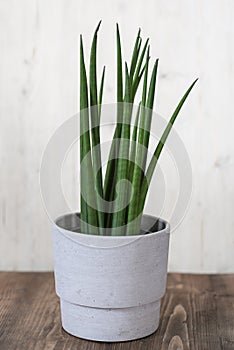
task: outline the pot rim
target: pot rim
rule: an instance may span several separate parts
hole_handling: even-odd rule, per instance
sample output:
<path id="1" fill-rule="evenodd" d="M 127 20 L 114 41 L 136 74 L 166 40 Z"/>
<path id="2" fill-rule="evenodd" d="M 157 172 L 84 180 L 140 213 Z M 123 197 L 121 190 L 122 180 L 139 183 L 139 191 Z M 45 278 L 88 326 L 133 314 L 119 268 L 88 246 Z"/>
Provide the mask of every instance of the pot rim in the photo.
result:
<path id="1" fill-rule="evenodd" d="M 164 233 L 170 234 L 170 223 L 165 220 L 159 217 L 156 217 L 152 215 L 144 214 L 143 213 L 143 217 L 147 219 L 151 219 L 157 222 L 157 221 L 164 225 L 164 228 L 160 230 L 153 232 L 148 232 L 147 234 L 131 235 L 123 235 L 119 236 L 113 235 L 115 236 L 107 235 L 102 235 L 90 234 L 74 231 L 70 229 L 68 229 L 58 225 L 58 221 L 67 217 L 74 215 L 81 214 L 79 213 L 75 212 L 71 212 L 62 215 L 56 218 L 54 222 L 55 227 L 60 231 L 65 232 L 66 232 L 75 236 L 79 237 L 83 237 L 89 239 L 94 238 L 100 240 L 116 240 L 120 241 L 125 240 L 130 240 L 130 241 L 144 237 L 151 237 L 156 235 L 160 235 Z"/>

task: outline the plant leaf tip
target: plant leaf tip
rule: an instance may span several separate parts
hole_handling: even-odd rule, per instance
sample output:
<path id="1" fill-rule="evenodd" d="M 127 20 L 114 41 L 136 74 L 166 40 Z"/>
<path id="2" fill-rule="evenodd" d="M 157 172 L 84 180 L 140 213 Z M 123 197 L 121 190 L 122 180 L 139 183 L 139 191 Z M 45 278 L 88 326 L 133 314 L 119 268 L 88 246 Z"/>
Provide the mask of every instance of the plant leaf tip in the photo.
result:
<path id="1" fill-rule="evenodd" d="M 127 62 L 125 62 L 125 71 L 127 76 L 129 76 L 129 72 Z"/>
<path id="2" fill-rule="evenodd" d="M 99 29 L 102 22 L 102 20 L 100 20 L 95 31 L 95 33 L 97 33 Z"/>
<path id="3" fill-rule="evenodd" d="M 200 78 L 196 78 L 193 82 L 190 87 L 190 89 L 192 89 L 199 79 Z"/>

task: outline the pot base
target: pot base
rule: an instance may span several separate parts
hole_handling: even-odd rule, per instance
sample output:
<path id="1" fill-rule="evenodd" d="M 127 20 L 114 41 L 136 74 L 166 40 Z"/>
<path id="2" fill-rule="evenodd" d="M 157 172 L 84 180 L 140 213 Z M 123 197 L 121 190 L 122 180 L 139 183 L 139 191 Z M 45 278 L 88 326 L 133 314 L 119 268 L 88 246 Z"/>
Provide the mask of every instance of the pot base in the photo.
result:
<path id="1" fill-rule="evenodd" d="M 90 307 L 73 304 L 62 299 L 60 299 L 62 322 L 63 329 L 74 336 L 94 341 L 109 342 L 118 342 L 132 340 L 142 338 L 154 333 L 157 329 L 159 324 L 160 310 L 160 300 L 148 304 L 135 307 L 125 308 L 100 308 Z"/>

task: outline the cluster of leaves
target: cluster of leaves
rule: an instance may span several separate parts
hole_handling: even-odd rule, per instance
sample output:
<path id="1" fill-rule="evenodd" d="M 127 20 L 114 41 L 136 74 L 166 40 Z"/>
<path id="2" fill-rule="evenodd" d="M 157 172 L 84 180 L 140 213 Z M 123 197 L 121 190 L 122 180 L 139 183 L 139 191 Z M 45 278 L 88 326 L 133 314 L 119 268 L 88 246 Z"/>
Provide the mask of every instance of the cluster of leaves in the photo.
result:
<path id="1" fill-rule="evenodd" d="M 89 67 L 89 85 L 87 79 L 82 38 L 80 38 L 80 157 L 81 163 L 85 158 L 85 166 L 81 165 L 80 172 L 81 196 L 81 232 L 102 235 L 135 235 L 141 233 L 141 220 L 149 185 L 161 152 L 172 127 L 185 101 L 197 80 L 190 86 L 178 104 L 167 125 L 151 159 L 147 168 L 146 167 L 152 117 L 158 68 L 158 58 L 154 64 L 151 74 L 149 74 L 150 47 L 148 38 L 142 45 L 141 31 L 139 29 L 133 50 L 130 66 L 126 63 L 123 68 L 120 34 L 118 24 L 116 28 L 117 60 L 117 120 L 104 180 L 103 180 L 100 141 L 100 126 L 101 110 L 105 73 L 105 66 L 103 70 L 99 90 L 97 84 L 97 59 L 96 55 L 97 49 L 97 39 L 100 22 L 95 31 L 92 43 Z M 142 79 L 143 85 L 141 99 L 135 118 L 133 130 L 131 130 L 131 125 L 134 100 Z M 118 183 L 121 183 L 121 190 L 116 191 Z M 131 193 L 129 193 L 128 181 L 131 183 Z M 125 73 L 123 78 L 123 69 Z"/>

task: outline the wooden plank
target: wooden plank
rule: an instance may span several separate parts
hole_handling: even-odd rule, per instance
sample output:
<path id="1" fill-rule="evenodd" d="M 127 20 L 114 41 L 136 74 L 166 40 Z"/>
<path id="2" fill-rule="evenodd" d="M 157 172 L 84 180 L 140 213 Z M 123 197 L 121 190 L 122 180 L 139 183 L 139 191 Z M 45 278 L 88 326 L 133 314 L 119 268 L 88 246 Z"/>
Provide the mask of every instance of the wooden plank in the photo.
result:
<path id="1" fill-rule="evenodd" d="M 52 273 L 34 273 L 0 272 L 0 350 L 12 350 L 17 349 L 24 350 L 59 349 L 104 350 L 160 350 L 191 350 L 204 350 L 208 349 L 215 350 L 234 350 L 234 275 L 203 275 L 169 274 L 167 291 L 161 305 L 161 322 L 159 328 L 155 334 L 137 341 L 111 344 L 85 341 L 69 335 L 61 328 L 59 301 L 54 292 L 54 281 Z"/>

